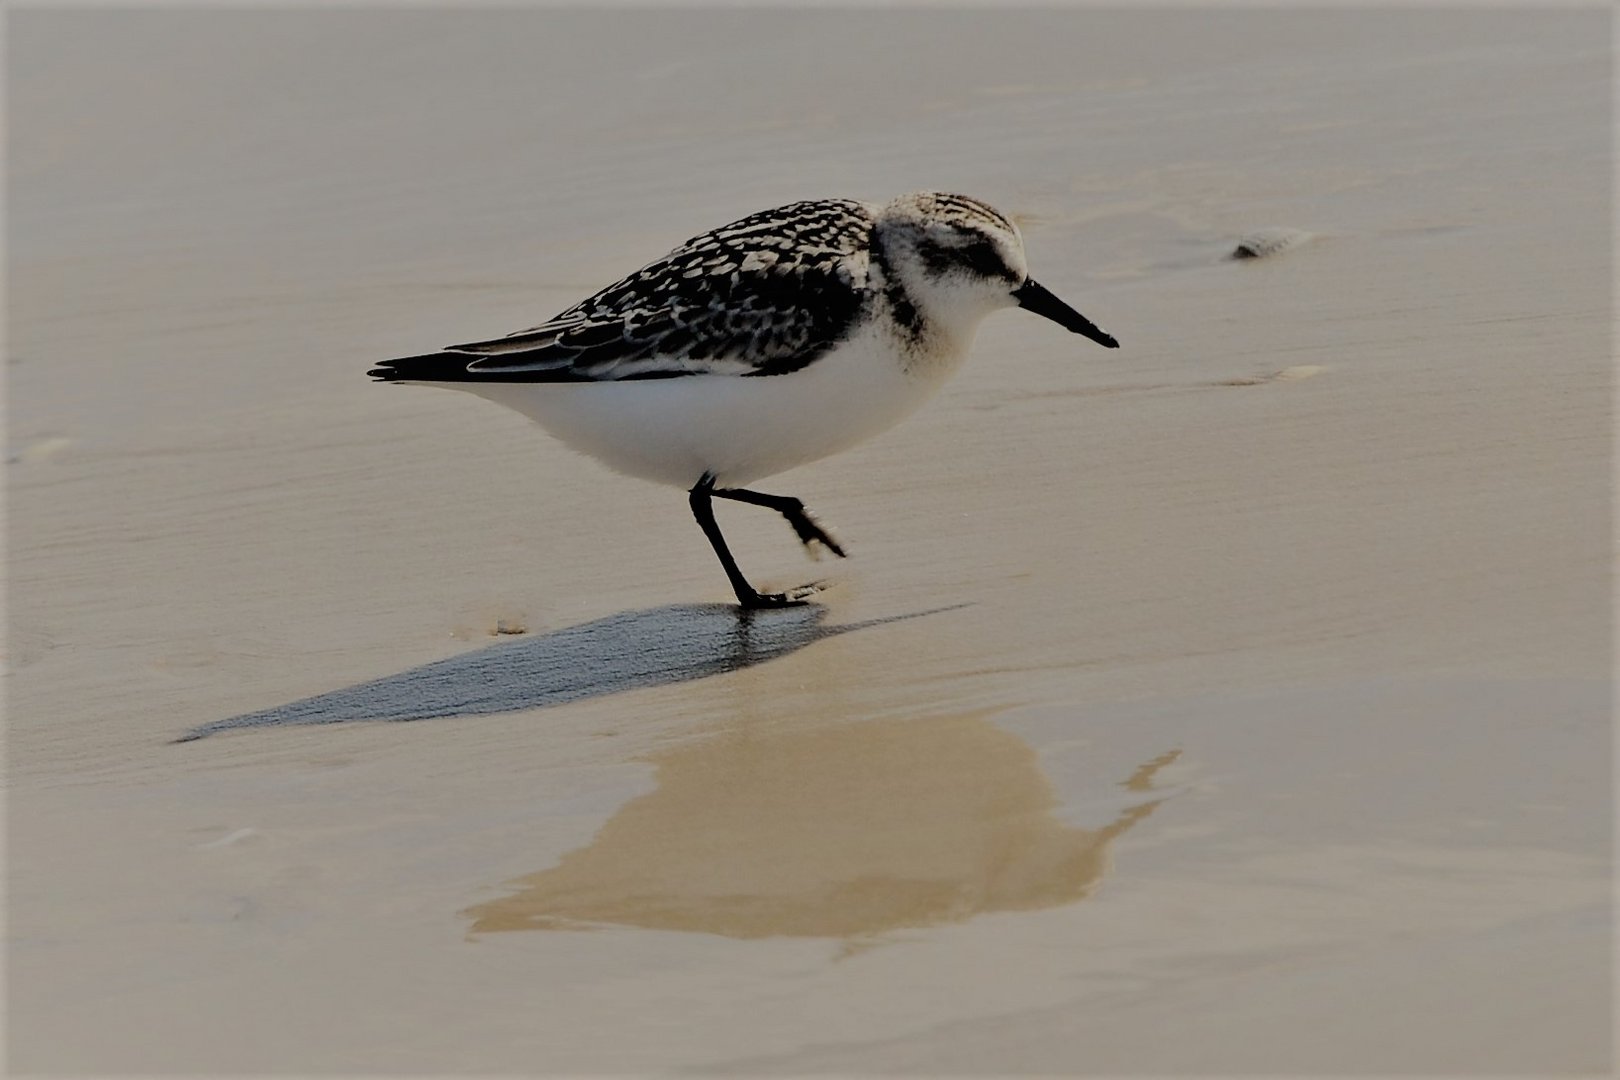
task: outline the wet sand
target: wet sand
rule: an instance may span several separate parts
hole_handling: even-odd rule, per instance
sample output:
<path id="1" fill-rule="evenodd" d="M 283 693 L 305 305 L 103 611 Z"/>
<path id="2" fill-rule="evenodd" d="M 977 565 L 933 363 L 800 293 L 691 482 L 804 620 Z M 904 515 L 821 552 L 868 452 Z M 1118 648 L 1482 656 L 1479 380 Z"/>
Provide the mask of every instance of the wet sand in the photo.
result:
<path id="1" fill-rule="evenodd" d="M 1608 19 L 1591 12 L 686 12 L 624 16 L 578 12 L 13 12 L 10 19 L 8 462 L 8 1066 L 27 1074 L 528 1074 L 1601 1074 L 1613 1067 Z M 368 362 L 530 325 L 699 230 L 788 199 L 835 194 L 877 199 L 924 186 L 970 191 L 1019 216 L 1038 278 L 1121 338 L 1108 353 L 1016 312 L 989 321 L 964 372 L 915 419 L 867 446 L 759 485 L 801 497 L 838 530 L 853 558 L 811 566 L 779 519 L 743 507 L 719 510 L 745 569 L 767 585 L 833 578 L 819 606 L 740 619 L 683 498 L 578 460 L 518 416 L 466 395 L 367 384 Z M 1299 240 L 1261 259 L 1227 258 L 1255 235 Z"/>

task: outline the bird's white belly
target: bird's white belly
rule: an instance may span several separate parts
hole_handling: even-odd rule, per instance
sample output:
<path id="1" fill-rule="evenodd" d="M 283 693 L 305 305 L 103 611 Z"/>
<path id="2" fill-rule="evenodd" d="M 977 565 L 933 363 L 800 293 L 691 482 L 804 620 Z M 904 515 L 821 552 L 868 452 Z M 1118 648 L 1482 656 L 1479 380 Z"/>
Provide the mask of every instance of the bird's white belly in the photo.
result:
<path id="1" fill-rule="evenodd" d="M 922 404 L 958 366 L 962 352 L 933 357 L 923 370 L 905 371 L 891 339 L 870 329 L 796 373 L 755 377 L 701 375 L 662 379 L 567 383 L 436 383 L 476 393 L 527 415 L 566 444 L 632 476 L 688 488 L 710 473 L 721 487 L 738 486 L 841 451 L 892 426 Z"/>

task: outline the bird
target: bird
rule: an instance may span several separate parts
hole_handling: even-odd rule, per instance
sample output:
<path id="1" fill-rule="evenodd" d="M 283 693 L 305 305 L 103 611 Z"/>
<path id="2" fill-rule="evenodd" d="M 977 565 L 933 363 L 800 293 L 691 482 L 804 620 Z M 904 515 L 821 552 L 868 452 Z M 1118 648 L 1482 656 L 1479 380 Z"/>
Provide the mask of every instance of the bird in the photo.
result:
<path id="1" fill-rule="evenodd" d="M 935 393 L 963 362 L 982 319 L 1002 308 L 1020 307 L 1111 349 L 1118 340 L 1031 278 L 1020 231 L 1012 219 L 977 197 L 925 190 L 876 204 L 845 198 L 806 199 L 755 213 L 692 238 L 536 327 L 377 364 L 367 372 L 374 380 L 460 389 L 514 409 L 572 448 L 626 475 L 686 489 L 691 512 L 721 564 L 740 607 L 746 610 L 802 605 L 824 586 L 820 582 L 777 593 L 757 591 L 742 572 L 715 520 L 712 503 L 716 498 L 766 508 L 781 514 L 812 557 L 824 549 L 845 558 L 845 548 L 798 498 L 753 490 L 756 481 L 849 448 L 899 422 Z"/>

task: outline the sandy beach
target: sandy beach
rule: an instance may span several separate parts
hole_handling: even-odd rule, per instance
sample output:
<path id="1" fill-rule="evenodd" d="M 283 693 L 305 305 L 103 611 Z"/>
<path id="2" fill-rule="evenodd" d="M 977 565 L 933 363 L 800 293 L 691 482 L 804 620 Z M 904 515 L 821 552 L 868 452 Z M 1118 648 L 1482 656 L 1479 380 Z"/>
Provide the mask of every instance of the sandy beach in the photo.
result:
<path id="1" fill-rule="evenodd" d="M 1610 13 L 1533 11 L 13 11 L 8 14 L 7 668 L 7 1068 L 30 1075 L 1115 1075 L 1608 1074 L 1613 1068 Z M 842 195 L 877 201 L 917 188 L 968 191 L 1017 216 L 1038 279 L 1121 339 L 1107 352 L 1018 311 L 989 319 L 963 372 L 917 416 L 874 442 L 757 485 L 803 498 L 848 544 L 850 560 L 809 564 L 778 517 L 743 506 L 719 509 L 734 551 L 762 585 L 832 579 L 817 605 L 742 619 L 681 493 L 609 474 L 514 414 L 468 395 L 368 383 L 371 362 L 531 326 L 701 230 L 794 198 Z M 1273 228 L 1299 241 L 1259 260 L 1228 257 L 1244 237 Z"/>

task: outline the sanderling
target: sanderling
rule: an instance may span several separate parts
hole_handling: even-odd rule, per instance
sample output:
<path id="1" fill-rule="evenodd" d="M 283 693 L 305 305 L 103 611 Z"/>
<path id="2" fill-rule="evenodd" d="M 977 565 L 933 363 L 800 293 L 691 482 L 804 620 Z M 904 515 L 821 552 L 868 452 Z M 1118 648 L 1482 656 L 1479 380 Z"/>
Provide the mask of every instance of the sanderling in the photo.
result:
<path id="1" fill-rule="evenodd" d="M 780 512 L 812 556 L 820 545 L 843 557 L 844 549 L 797 498 L 747 490 L 751 482 L 840 451 L 893 425 L 918 407 L 958 368 L 983 317 L 1002 307 L 1021 306 L 1112 349 L 1116 340 L 1029 277 L 1020 232 L 1010 219 L 978 199 L 923 191 L 877 206 L 846 199 L 802 201 L 754 214 L 691 240 L 533 329 L 378 364 L 368 374 L 383 381 L 437 385 L 471 392 L 522 412 L 565 443 L 623 473 L 687 489 L 691 508 L 744 609 L 801 604 L 819 585 L 763 595 L 744 578 L 719 529 L 710 503 L 713 497 L 761 506 Z"/>

